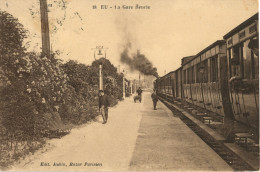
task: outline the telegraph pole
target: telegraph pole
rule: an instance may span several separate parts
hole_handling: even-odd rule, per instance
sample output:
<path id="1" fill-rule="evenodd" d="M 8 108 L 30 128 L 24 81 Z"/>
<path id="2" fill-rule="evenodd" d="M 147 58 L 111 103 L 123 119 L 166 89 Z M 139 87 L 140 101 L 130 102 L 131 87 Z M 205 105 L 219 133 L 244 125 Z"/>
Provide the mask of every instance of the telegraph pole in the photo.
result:
<path id="1" fill-rule="evenodd" d="M 41 22 L 41 26 L 42 42 L 42 57 L 47 56 L 48 59 L 50 56 L 50 45 L 49 28 L 48 17 L 47 4 L 47 0 L 40 0 L 40 6 Z"/>

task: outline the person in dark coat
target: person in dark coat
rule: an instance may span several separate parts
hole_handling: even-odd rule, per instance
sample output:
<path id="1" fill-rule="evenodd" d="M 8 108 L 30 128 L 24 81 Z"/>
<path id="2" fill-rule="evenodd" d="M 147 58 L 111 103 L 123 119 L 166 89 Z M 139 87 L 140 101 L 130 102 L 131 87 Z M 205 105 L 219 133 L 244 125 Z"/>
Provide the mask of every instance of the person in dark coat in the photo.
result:
<path id="1" fill-rule="evenodd" d="M 138 95 L 141 96 L 142 95 L 142 91 L 144 91 L 139 87 L 137 91 Z"/>
<path id="2" fill-rule="evenodd" d="M 157 100 L 158 102 L 158 97 L 155 90 L 154 91 L 151 95 L 153 102 L 154 110 L 156 110 Z"/>
<path id="3" fill-rule="evenodd" d="M 108 96 L 106 94 L 105 95 L 103 90 L 102 90 L 100 90 L 99 93 L 99 111 L 101 112 L 103 120 L 103 124 L 107 123 L 108 117 L 108 108 L 110 104 Z"/>
<path id="4" fill-rule="evenodd" d="M 139 98 L 140 103 L 142 99 L 142 94 L 143 90 L 139 87 L 137 91 Z"/>

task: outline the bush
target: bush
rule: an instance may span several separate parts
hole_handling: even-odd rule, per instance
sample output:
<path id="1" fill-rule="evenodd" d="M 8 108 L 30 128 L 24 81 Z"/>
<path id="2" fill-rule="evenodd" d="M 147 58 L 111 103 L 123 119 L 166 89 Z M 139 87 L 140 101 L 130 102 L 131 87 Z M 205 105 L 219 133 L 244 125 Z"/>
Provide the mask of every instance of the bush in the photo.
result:
<path id="1" fill-rule="evenodd" d="M 69 117 L 72 122 L 76 124 L 86 122 L 86 119 L 90 119 L 97 114 L 97 108 L 93 108 L 93 106 L 98 106 L 99 76 L 99 64 L 102 64 L 103 68 L 104 91 L 110 97 L 111 105 L 117 104 L 118 100 L 122 98 L 122 90 L 119 89 L 118 86 L 120 83 L 122 86 L 122 76 L 117 73 L 117 69 L 110 63 L 110 61 L 102 57 L 101 59 L 94 61 L 91 66 L 87 66 L 79 63 L 75 61 L 71 60 L 61 66 L 68 77 L 68 84 L 72 89 L 65 94 L 71 94 L 64 97 L 67 97 L 66 103 L 62 109 L 64 115 L 69 108 L 70 116 L 65 117 L 67 118 Z"/>
<path id="2" fill-rule="evenodd" d="M 104 84 L 105 93 L 109 95 L 111 101 L 111 105 L 115 105 L 122 96 L 122 88 L 121 88 L 123 76 L 117 73 L 117 69 L 111 64 L 109 60 L 102 58 L 93 62 L 91 66 L 87 66 L 74 61 L 70 61 L 64 64 L 59 60 L 55 58 L 55 53 L 52 53 L 50 58 L 43 57 L 39 54 L 34 52 L 27 52 L 25 47 L 22 45 L 27 32 L 19 22 L 11 15 L 5 12 L 0 11 L 0 139 L 4 141 L 0 143 L 1 148 L 0 152 L 0 156 L 3 157 L 0 161 L 0 166 L 6 165 L 5 159 L 13 158 L 18 159 L 21 155 L 37 149 L 44 143 L 42 139 L 41 130 L 48 129 L 48 121 L 44 121 L 46 116 L 51 117 L 47 120 L 52 120 L 57 119 L 67 124 L 74 124 L 76 125 L 84 123 L 94 118 L 98 115 L 98 102 L 99 64 L 103 64 Z M 22 149 L 23 152 L 18 152 L 17 146 L 18 142 L 23 144 L 25 140 L 27 142 Z"/>

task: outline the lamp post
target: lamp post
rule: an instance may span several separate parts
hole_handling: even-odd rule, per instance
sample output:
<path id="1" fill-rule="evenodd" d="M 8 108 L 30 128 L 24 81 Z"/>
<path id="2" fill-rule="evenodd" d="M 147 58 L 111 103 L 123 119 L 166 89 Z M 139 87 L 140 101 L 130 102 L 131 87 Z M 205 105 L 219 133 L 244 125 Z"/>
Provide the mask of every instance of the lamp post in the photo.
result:
<path id="1" fill-rule="evenodd" d="M 99 67 L 99 90 L 103 90 L 103 75 L 102 68 L 102 64 L 100 64 Z"/>
<path id="2" fill-rule="evenodd" d="M 99 65 L 99 90 L 103 90 L 104 89 L 103 86 L 103 69 L 102 71 L 103 66 L 101 62 Z M 96 48 L 91 48 L 91 50 L 94 50 L 94 58 L 96 61 L 96 52 L 98 49 L 98 53 L 97 55 L 101 56 L 102 54 L 103 56 L 102 51 L 103 49 L 105 52 L 105 59 L 106 57 L 106 50 L 109 48 L 105 48 L 102 46 L 96 46 Z"/>

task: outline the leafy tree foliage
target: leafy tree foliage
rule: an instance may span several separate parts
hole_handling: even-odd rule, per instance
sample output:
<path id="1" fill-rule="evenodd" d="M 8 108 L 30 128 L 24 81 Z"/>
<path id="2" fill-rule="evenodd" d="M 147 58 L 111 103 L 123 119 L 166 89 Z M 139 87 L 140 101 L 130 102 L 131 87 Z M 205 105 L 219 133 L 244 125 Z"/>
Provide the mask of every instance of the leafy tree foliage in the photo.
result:
<path id="1" fill-rule="evenodd" d="M 109 60 L 102 58 L 93 62 L 91 66 L 87 66 L 74 61 L 70 61 L 64 64 L 60 60 L 56 59 L 54 54 L 49 58 L 43 57 L 39 54 L 32 52 L 27 52 L 22 43 L 26 37 L 26 31 L 16 18 L 5 12 L 0 12 L 0 73 L 2 80 L 0 91 L 1 110 L 0 112 L 2 125 L 6 128 L 8 132 L 14 132 L 19 131 L 26 134 L 34 135 L 37 130 L 37 121 L 41 121 L 45 113 L 54 113 L 54 111 L 58 111 L 62 121 L 77 124 L 85 122 L 97 114 L 97 101 L 99 78 L 99 64 L 103 64 L 104 86 L 105 91 L 111 98 L 112 104 L 115 104 L 118 100 L 122 98 L 122 75 L 118 74 L 116 68 L 111 64 Z"/>
<path id="2" fill-rule="evenodd" d="M 23 45 L 23 41 L 25 37 L 26 39 L 26 32 L 27 32 L 23 27 L 23 25 L 18 22 L 18 20 L 8 13 L 6 12 L 0 11 L 0 62 L 2 68 L 3 66 L 3 70 L 10 70 L 14 71 L 15 70 L 15 66 L 13 65 L 18 58 L 25 55 L 25 48 Z"/>
<path id="3" fill-rule="evenodd" d="M 122 83 L 122 75 L 121 75 L 117 73 L 117 69 L 110 63 L 110 61 L 104 58 L 100 58 L 102 59 L 95 60 L 90 67 L 83 64 L 79 64 L 78 62 L 72 60 L 68 62 L 63 65 L 63 68 L 65 72 L 69 78 L 68 80 L 68 84 L 73 87 L 78 95 L 78 96 L 82 96 L 84 100 L 88 104 L 93 104 L 97 103 L 97 98 L 99 86 L 99 65 L 102 64 L 103 77 L 104 83 L 104 90 L 110 97 L 113 105 L 117 102 L 117 99 L 121 99 L 122 97 L 122 89 L 119 88 Z"/>
<path id="4" fill-rule="evenodd" d="M 61 124 L 68 123 L 76 125 L 87 122 L 98 114 L 98 110 L 97 106 L 98 102 L 99 64 L 103 64 L 104 84 L 105 92 L 110 96 L 112 105 L 117 103 L 118 99 L 122 99 L 122 75 L 117 73 L 117 69 L 111 64 L 109 60 L 102 58 L 93 62 L 91 66 L 87 66 L 74 61 L 70 61 L 64 64 L 59 60 L 55 58 L 55 53 L 49 58 L 43 57 L 39 54 L 34 52 L 28 52 L 24 46 L 23 47 L 27 32 L 15 17 L 5 12 L 0 11 L 0 140 L 6 140 L 0 144 L 1 147 L 7 147 L 15 139 L 17 144 L 21 140 L 35 140 L 36 136 L 41 136 L 41 130 L 50 128 L 45 116 L 49 116 L 47 120 L 52 120 L 59 119 Z M 6 159 L 11 158 L 10 154 L 4 154 L 0 149 L 0 155 Z M 13 157 L 17 157 L 19 154 L 13 154 Z M 2 163 L 0 159 L 0 168 Z M 7 145 L 3 146 L 4 142 Z M 14 148 L 11 146 L 11 150 Z"/>

